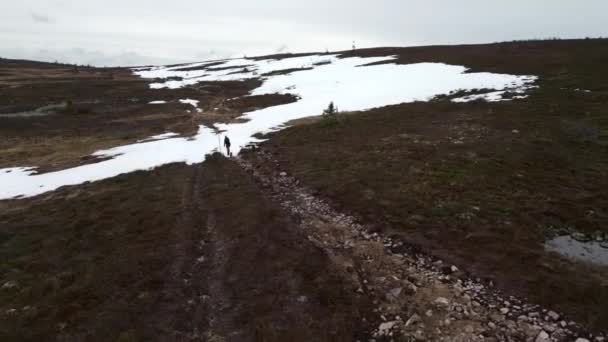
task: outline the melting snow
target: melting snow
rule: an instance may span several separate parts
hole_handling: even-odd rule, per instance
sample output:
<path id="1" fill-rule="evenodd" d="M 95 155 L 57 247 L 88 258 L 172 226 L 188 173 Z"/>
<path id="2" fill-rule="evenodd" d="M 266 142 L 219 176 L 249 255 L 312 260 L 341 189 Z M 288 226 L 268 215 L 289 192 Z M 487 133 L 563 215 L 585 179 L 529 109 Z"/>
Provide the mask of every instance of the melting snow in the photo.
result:
<path id="1" fill-rule="evenodd" d="M 145 139 L 140 140 L 137 142 L 143 142 L 156 140 L 160 140 L 169 138 L 174 137 L 179 135 L 177 133 L 169 132 L 167 133 L 165 133 L 157 135 L 152 136 Z"/>
<path id="2" fill-rule="evenodd" d="M 492 102 L 507 101 L 511 99 L 522 99 L 527 98 L 527 95 L 516 95 L 509 99 L 503 97 L 508 91 L 495 91 L 497 92 L 492 92 L 481 94 L 476 94 L 452 99 L 451 101 L 458 103 L 463 103 L 480 100 L 483 100 L 487 102 Z M 533 86 L 529 86 L 525 88 L 533 88 Z"/>
<path id="3" fill-rule="evenodd" d="M 436 96 L 456 91 L 470 91 L 476 89 L 494 89 L 493 93 L 483 95 L 491 100 L 502 100 L 502 95 L 507 91 L 521 94 L 533 84 L 537 77 L 486 73 L 466 73 L 466 67 L 434 63 L 424 63 L 404 65 L 391 64 L 392 57 L 361 58 L 357 57 L 340 59 L 336 56 L 319 55 L 278 60 L 260 60 L 238 59 L 222 61 L 222 65 L 213 65 L 210 70 L 202 66 L 210 63 L 198 63 L 176 67 L 150 67 L 134 69 L 134 73 L 149 79 L 172 79 L 165 82 L 151 84 L 151 88 L 179 88 L 205 81 L 221 81 L 254 78 L 270 72 L 291 69 L 300 69 L 296 72 L 263 77 L 264 83 L 251 94 L 288 93 L 299 96 L 297 102 L 275 106 L 242 114 L 242 118 L 250 120 L 244 123 L 216 124 L 216 130 L 201 125 L 198 133 L 191 138 L 177 137 L 174 132 L 152 137 L 137 143 L 95 152 L 93 156 L 113 158 L 96 163 L 43 174 L 35 174 L 35 168 L 23 167 L 0 169 L 0 199 L 33 196 L 57 189 L 62 186 L 100 180 L 139 170 L 145 170 L 174 162 L 199 163 L 205 159 L 205 155 L 221 149 L 222 134 L 229 135 L 235 155 L 246 145 L 261 141 L 252 137 L 257 133 L 264 133 L 280 129 L 290 120 L 320 114 L 332 100 L 341 110 L 354 111 L 395 104 L 418 101 L 428 101 Z M 198 100 L 184 99 L 179 102 L 191 104 L 198 109 Z M 379 62 L 390 63 L 367 66 Z M 184 71 L 196 67 L 202 69 Z M 218 136 L 217 130 L 224 132 Z"/>
<path id="4" fill-rule="evenodd" d="M 161 101 L 152 101 L 148 103 L 150 104 L 165 104 L 168 102 L 164 101 L 160 100 Z"/>
<path id="5" fill-rule="evenodd" d="M 197 111 L 198 112 L 202 112 L 202 110 L 198 107 L 198 103 L 201 101 L 190 99 L 179 99 L 180 103 L 187 104 L 189 104 L 193 106 Z"/>

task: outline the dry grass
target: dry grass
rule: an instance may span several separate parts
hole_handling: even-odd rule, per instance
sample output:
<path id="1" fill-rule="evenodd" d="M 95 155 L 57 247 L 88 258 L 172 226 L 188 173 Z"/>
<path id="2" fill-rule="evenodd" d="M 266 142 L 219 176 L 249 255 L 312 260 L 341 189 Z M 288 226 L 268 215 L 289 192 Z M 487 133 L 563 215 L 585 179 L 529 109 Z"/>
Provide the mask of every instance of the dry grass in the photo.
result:
<path id="1" fill-rule="evenodd" d="M 597 329 L 603 329 L 608 317 L 608 293 L 605 271 L 575 264 L 544 252 L 542 245 L 547 227 L 571 226 L 583 232 L 608 231 L 608 196 L 608 93 L 607 72 L 608 40 L 593 41 L 534 42 L 477 46 L 363 50 L 354 53 L 362 55 L 398 54 L 402 63 L 427 60 L 463 64 L 476 70 L 541 75 L 540 89 L 533 91 L 529 99 L 514 102 L 453 104 L 444 99 L 431 103 L 406 104 L 375 109 L 365 113 L 341 116 L 336 124 L 326 125 L 323 121 L 291 128 L 273 135 L 265 146 L 271 150 L 282 165 L 341 209 L 353 213 L 365 221 L 422 247 L 428 252 L 442 257 L 479 277 L 492 280 L 508 291 L 527 296 L 532 300 L 559 309 Z M 592 93 L 576 92 L 574 88 L 591 89 Z"/>
<path id="2" fill-rule="evenodd" d="M 0 290 L 0 341 L 40 341 L 61 338 L 68 340 L 113 341 L 133 330 L 142 338 L 156 336 L 154 311 L 159 312 L 158 303 L 171 298 L 163 298 L 168 269 L 171 264 L 172 247 L 175 242 L 174 225 L 181 211 L 181 197 L 183 188 L 191 173 L 191 168 L 181 165 L 170 165 L 151 172 L 139 172 L 92 184 L 69 188 L 35 198 L 16 201 L 3 201 L 0 217 L 0 278 L 3 283 L 14 282 L 17 287 Z"/>

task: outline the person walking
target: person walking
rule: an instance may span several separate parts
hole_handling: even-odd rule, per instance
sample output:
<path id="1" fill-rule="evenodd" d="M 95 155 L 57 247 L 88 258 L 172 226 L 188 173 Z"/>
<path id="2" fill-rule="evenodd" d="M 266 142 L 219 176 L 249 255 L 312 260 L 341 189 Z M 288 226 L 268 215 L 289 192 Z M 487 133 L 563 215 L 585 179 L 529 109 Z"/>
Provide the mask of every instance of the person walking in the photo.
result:
<path id="1" fill-rule="evenodd" d="M 230 139 L 226 136 L 225 135 L 224 141 L 224 145 L 227 151 L 228 158 L 232 156 L 232 154 L 230 150 L 231 144 Z"/>

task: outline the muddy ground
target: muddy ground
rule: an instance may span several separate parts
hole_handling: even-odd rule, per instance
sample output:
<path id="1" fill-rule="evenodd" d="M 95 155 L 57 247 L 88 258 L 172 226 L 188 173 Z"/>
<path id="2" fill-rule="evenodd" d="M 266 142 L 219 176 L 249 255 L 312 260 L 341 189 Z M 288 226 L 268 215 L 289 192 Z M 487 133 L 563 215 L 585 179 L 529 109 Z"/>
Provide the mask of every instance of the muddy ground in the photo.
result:
<path id="1" fill-rule="evenodd" d="M 474 46 L 358 50 L 344 55 L 398 55 L 401 63 L 431 61 L 466 65 L 474 70 L 540 75 L 539 87 L 528 99 L 510 102 L 454 104 L 447 99 L 379 108 L 363 113 L 342 113 L 337 120 L 300 120 L 296 126 L 274 134 L 260 148 L 231 160 L 216 155 L 199 165 L 176 164 L 73 187 L 22 200 L 0 201 L 0 341 L 185 341 L 351 341 L 358 340 L 533 341 L 547 333 L 555 341 L 566 341 L 608 330 L 608 271 L 544 252 L 541 243 L 557 229 L 572 228 L 585 233 L 608 232 L 608 132 L 608 42 L 604 40 L 574 41 L 524 42 Z M 0 167 L 39 165 L 42 172 L 95 161 L 88 155 L 101 148 L 113 147 L 169 131 L 192 135 L 199 124 L 233 120 L 243 111 L 293 101 L 292 97 L 275 95 L 228 101 L 253 89 L 259 81 L 205 83 L 178 90 L 153 90 L 125 69 L 100 69 L 0 59 Z M 187 98 L 201 100 L 201 113 L 177 100 Z M 160 99 L 168 104 L 150 105 Z"/>

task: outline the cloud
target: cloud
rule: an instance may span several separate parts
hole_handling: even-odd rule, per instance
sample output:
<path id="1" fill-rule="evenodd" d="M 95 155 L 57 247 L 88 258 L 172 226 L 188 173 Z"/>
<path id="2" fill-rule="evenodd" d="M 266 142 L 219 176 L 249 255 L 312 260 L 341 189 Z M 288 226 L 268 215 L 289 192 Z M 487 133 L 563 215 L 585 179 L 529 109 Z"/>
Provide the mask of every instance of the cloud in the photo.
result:
<path id="1" fill-rule="evenodd" d="M 32 12 L 30 12 L 31 17 L 34 22 L 48 24 L 53 22 L 53 20 L 48 16 L 43 14 Z"/>
<path id="2" fill-rule="evenodd" d="M 42 57 L 68 61 L 106 65 L 125 64 L 144 64 L 166 60 L 192 61 L 233 56 L 270 54 L 283 52 L 334 51 L 350 49 L 354 39 L 358 48 L 381 46 L 402 46 L 438 44 L 468 44 L 540 37 L 559 37 L 564 38 L 608 36 L 608 0 L 569 1 L 561 0 L 514 0 L 507 2 L 489 2 L 485 0 L 467 0 L 465 5 L 461 2 L 450 0 L 382 0 L 380 6 L 375 2 L 360 0 L 310 0 L 306 2 L 291 2 L 283 0 L 234 0 L 230 1 L 194 0 L 169 1 L 163 0 L 21 0 L 13 1 L 5 0 L 0 13 L 0 56 L 6 56 L 18 46 L 31 54 L 22 56 L 32 59 Z M 86 53 L 71 50 L 74 48 L 84 49 Z M 53 50 L 48 53 L 40 53 L 44 49 Z"/>

